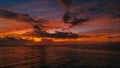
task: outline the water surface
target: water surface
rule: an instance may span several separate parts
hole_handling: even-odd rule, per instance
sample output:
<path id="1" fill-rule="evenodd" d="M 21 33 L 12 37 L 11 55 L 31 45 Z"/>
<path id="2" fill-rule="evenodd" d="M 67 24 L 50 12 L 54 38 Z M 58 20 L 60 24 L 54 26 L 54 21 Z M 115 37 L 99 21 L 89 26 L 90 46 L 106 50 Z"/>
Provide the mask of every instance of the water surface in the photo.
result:
<path id="1" fill-rule="evenodd" d="M 120 68 L 120 51 L 118 46 L 114 47 L 98 46 L 0 46 L 0 68 Z"/>

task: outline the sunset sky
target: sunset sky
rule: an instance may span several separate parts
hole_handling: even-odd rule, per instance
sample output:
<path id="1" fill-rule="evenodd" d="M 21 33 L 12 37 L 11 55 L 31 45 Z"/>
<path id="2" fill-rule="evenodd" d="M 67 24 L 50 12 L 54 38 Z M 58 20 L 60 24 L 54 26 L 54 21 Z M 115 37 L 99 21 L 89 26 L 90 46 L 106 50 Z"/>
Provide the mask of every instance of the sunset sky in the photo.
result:
<path id="1" fill-rule="evenodd" d="M 46 20 L 46 22 L 41 23 L 37 23 L 38 24 L 36 25 L 43 26 L 41 29 L 49 33 L 55 33 L 55 31 L 60 31 L 65 28 L 69 29 L 72 33 L 78 34 L 80 37 L 89 36 L 95 40 L 98 40 L 97 37 L 100 37 L 100 39 L 105 40 L 107 41 L 113 39 L 112 41 L 119 41 L 120 43 L 120 10 L 119 6 L 120 1 L 118 0 L 74 0 L 72 1 L 72 5 L 70 7 L 66 5 L 65 5 L 58 0 L 13 0 L 0 0 L 0 32 L 1 36 L 5 34 L 6 33 L 19 34 L 23 34 L 26 32 L 31 32 L 33 29 L 33 25 L 35 25 L 36 23 L 36 20 Z M 86 19 L 86 20 L 75 25 L 68 23 L 63 22 L 62 18 L 65 13 L 66 8 L 70 13 L 74 13 L 77 18 L 80 19 Z M 35 21 L 28 20 L 23 14 L 25 14 L 30 15 L 26 17 L 29 17 L 35 20 Z M 10 16 L 9 12 L 12 12 Z M 84 40 L 86 40 L 85 38 Z M 92 40 L 91 38 L 90 40 Z M 70 8 L 67 8 L 68 7 Z M 104 36 L 104 39 L 103 38 Z"/>

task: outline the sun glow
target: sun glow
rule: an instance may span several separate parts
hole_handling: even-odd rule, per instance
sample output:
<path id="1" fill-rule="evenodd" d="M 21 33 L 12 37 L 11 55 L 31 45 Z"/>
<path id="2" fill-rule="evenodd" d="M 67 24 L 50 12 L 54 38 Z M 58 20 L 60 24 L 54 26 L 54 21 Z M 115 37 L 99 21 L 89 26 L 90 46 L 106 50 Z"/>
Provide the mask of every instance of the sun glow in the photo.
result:
<path id="1" fill-rule="evenodd" d="M 49 46 L 51 44 L 60 44 L 58 43 L 63 44 L 80 44 L 84 43 L 82 44 L 86 43 L 84 44 L 91 43 L 97 43 L 112 42 L 120 42 L 119 38 L 109 38 L 106 36 L 93 36 L 87 37 L 73 38 L 56 38 L 42 37 L 31 36 L 33 35 L 29 36 L 31 35 L 26 35 L 22 34 L 24 35 L 18 34 L 11 34 L 7 33 L 3 34 L 5 33 L 0 33 L 0 38 L 11 37 L 15 37 L 13 38 L 20 40 L 18 39 L 22 40 L 22 39 L 27 41 L 28 40 L 29 41 L 28 44 L 47 44 L 48 42 Z"/>
<path id="2" fill-rule="evenodd" d="M 25 39 L 31 41 L 37 42 L 41 42 L 42 40 L 42 38 L 38 37 L 27 36 L 23 36 L 20 38 Z"/>

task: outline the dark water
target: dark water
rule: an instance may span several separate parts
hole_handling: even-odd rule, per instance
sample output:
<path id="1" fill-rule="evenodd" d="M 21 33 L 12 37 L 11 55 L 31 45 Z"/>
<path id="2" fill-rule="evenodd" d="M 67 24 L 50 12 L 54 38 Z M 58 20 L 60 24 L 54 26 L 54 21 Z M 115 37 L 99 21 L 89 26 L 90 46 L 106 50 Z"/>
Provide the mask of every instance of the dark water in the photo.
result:
<path id="1" fill-rule="evenodd" d="M 0 68 L 120 68 L 120 52 L 119 47 L 110 48 L 110 47 L 103 46 L 99 47 L 95 46 L 1 46 L 0 49 Z"/>

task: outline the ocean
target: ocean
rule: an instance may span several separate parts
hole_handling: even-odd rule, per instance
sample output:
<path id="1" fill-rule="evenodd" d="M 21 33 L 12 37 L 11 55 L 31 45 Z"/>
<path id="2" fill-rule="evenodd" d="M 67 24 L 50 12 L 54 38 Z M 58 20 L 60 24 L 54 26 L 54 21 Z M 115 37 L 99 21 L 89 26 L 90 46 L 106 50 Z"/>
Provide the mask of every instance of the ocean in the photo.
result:
<path id="1" fill-rule="evenodd" d="M 90 46 L 74 46 L 76 45 L 70 46 L 65 45 L 67 46 L 53 45 L 42 46 L 37 45 L 27 46 L 20 45 L 22 46 L 14 46 L 10 45 L 12 46 L 0 46 L 0 68 L 120 68 L 120 46 L 94 46 L 96 45 Z"/>

